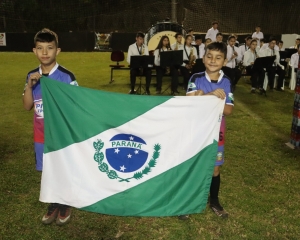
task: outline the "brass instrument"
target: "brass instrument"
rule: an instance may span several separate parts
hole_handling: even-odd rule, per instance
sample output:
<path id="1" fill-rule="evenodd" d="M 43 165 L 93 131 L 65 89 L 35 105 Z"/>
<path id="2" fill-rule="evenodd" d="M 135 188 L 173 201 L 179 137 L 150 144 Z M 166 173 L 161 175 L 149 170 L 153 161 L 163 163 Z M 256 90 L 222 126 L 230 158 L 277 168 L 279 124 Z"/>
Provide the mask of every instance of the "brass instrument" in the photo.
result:
<path id="1" fill-rule="evenodd" d="M 189 64 L 188 64 L 190 67 L 189 71 L 191 74 L 193 66 L 195 65 L 195 61 L 193 53 L 193 46 L 191 46 L 191 49 L 189 57 Z"/>

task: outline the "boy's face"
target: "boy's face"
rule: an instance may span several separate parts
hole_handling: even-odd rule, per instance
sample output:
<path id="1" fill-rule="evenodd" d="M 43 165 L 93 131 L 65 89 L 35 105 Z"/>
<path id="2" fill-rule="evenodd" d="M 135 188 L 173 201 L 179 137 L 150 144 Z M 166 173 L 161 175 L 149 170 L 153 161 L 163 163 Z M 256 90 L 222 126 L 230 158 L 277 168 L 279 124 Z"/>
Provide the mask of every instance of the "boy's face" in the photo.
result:
<path id="1" fill-rule="evenodd" d="M 213 28 L 216 29 L 218 28 L 218 24 L 213 24 Z"/>
<path id="2" fill-rule="evenodd" d="M 300 44 L 300 40 L 298 39 L 295 41 L 296 45 L 299 45 Z"/>
<path id="3" fill-rule="evenodd" d="M 260 32 L 261 28 L 260 30 L 260 27 L 256 27 L 256 32 Z"/>
<path id="4" fill-rule="evenodd" d="M 37 57 L 41 64 L 45 66 L 50 65 L 55 62 L 56 62 L 56 57 L 60 52 L 61 49 L 56 47 L 55 41 L 51 41 L 53 42 L 36 42 L 36 46 L 37 47 L 33 48 L 33 51 Z"/>
<path id="5" fill-rule="evenodd" d="M 218 35 L 217 37 L 216 35 L 216 41 L 218 42 L 222 42 L 223 38 L 223 36 L 222 35 Z"/>
<path id="6" fill-rule="evenodd" d="M 270 49 L 274 49 L 275 45 L 276 45 L 276 41 L 275 40 L 270 42 L 269 43 L 269 47 Z"/>
<path id="7" fill-rule="evenodd" d="M 188 37 L 187 37 L 185 41 L 187 45 L 190 45 L 192 41 L 192 37 L 190 36 Z"/>
<path id="8" fill-rule="evenodd" d="M 203 62 L 206 68 L 206 71 L 209 73 L 215 73 L 220 71 L 222 67 L 226 65 L 227 61 L 227 59 L 225 59 L 225 54 L 217 50 L 210 50 L 208 49 L 205 54 L 203 58 Z"/>
<path id="9" fill-rule="evenodd" d="M 278 46 L 280 50 L 283 46 L 283 43 L 279 42 L 278 45 Z"/>
<path id="10" fill-rule="evenodd" d="M 140 46 L 144 43 L 144 38 L 140 37 L 137 37 L 136 40 L 137 45 Z"/>
<path id="11" fill-rule="evenodd" d="M 246 45 L 249 46 L 250 46 L 250 42 L 251 44 L 252 39 L 248 39 L 247 41 L 246 39 Z"/>
<path id="12" fill-rule="evenodd" d="M 197 45 L 201 45 L 202 43 L 202 39 L 196 39 L 195 42 Z"/>
<path id="13" fill-rule="evenodd" d="M 178 43 L 181 43 L 182 41 L 182 35 L 178 35 L 176 39 Z"/>

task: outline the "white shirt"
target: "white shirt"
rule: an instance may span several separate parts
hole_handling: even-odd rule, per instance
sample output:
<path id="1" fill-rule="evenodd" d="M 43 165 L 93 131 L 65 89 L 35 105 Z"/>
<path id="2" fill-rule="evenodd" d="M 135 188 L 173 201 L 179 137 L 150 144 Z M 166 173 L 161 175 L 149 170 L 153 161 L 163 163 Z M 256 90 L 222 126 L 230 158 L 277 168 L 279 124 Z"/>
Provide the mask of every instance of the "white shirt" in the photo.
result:
<path id="1" fill-rule="evenodd" d="M 160 66 L 160 54 L 159 53 L 161 52 L 168 51 L 168 49 L 162 50 L 164 49 L 156 49 L 154 52 L 154 58 L 155 56 L 154 62 L 156 66 Z"/>
<path id="2" fill-rule="evenodd" d="M 171 45 L 171 49 L 174 50 L 175 50 L 177 44 L 177 48 L 179 48 L 176 50 L 183 50 L 183 46 L 185 45 L 181 44 L 180 44 L 176 42 L 175 43 Z"/>
<path id="3" fill-rule="evenodd" d="M 128 49 L 127 60 L 128 64 L 130 64 L 131 55 L 132 56 L 145 55 L 149 55 L 148 47 L 145 45 L 144 44 L 140 47 L 138 47 L 136 43 L 134 43 L 130 45 Z"/>
<path id="4" fill-rule="evenodd" d="M 252 38 L 258 38 L 257 43 L 258 46 L 260 43 L 260 39 L 263 39 L 264 37 L 263 33 L 261 32 L 257 32 L 259 33 L 255 32 L 252 34 Z"/>
<path id="5" fill-rule="evenodd" d="M 205 51 L 205 44 L 202 43 L 199 47 L 199 54 L 198 58 L 201 59 L 203 58 Z"/>
<path id="6" fill-rule="evenodd" d="M 299 56 L 298 52 L 296 53 L 294 53 L 291 57 L 291 66 L 296 69 L 298 69 L 299 60 Z"/>
<path id="7" fill-rule="evenodd" d="M 256 52 L 252 52 L 251 49 L 248 49 L 244 54 L 243 65 L 246 66 L 250 66 L 252 62 L 253 64 L 254 62 L 255 61 L 257 57 L 255 53 Z"/>
<path id="8" fill-rule="evenodd" d="M 230 68 L 235 68 L 236 64 L 236 62 L 238 63 L 240 62 L 242 57 L 240 51 L 238 50 L 240 49 L 235 46 L 231 47 L 233 46 L 227 45 L 227 58 L 228 62 L 227 62 L 226 66 Z M 236 51 L 238 55 L 238 56 L 232 59 L 231 58 L 233 55 L 233 47 L 235 52 Z"/>
<path id="9" fill-rule="evenodd" d="M 263 46 L 258 50 L 260 51 L 268 48 L 269 47 L 269 43 L 264 43 Z M 279 51 L 279 48 L 276 44 L 274 47 L 275 50 Z"/>
<path id="10" fill-rule="evenodd" d="M 208 30 L 206 34 L 205 39 L 209 38 L 213 41 L 216 41 L 216 36 L 219 31 L 218 29 L 214 29 L 213 27 L 209 29 Z"/>
<path id="11" fill-rule="evenodd" d="M 241 54 L 242 57 L 242 59 L 245 53 L 249 48 L 249 45 L 248 47 L 245 43 L 244 45 L 239 46 L 239 50 Z"/>
<path id="12" fill-rule="evenodd" d="M 268 47 L 269 48 L 263 49 L 261 49 L 258 53 L 259 57 L 273 56 L 276 55 L 276 58 L 274 63 L 282 68 L 284 67 L 284 66 L 280 64 L 280 58 L 279 51 L 275 49 L 273 49 L 273 50 Z"/>
<path id="13" fill-rule="evenodd" d="M 191 53 L 191 51 L 193 51 L 193 55 L 195 58 L 196 60 L 197 58 L 197 51 L 195 47 L 193 46 L 189 47 L 185 45 L 183 47 L 183 61 L 189 61 L 189 56 Z M 184 63 L 180 66 L 184 66 L 187 64 L 185 63 Z"/>

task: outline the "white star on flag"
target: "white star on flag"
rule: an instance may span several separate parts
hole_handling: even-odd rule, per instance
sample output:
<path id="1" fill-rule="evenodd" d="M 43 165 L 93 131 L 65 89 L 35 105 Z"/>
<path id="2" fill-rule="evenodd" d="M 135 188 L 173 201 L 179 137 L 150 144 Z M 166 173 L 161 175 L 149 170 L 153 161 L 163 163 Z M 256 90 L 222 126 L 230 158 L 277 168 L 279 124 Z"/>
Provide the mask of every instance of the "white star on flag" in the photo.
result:
<path id="1" fill-rule="evenodd" d="M 137 154 L 140 152 L 137 150 L 136 149 L 134 153 Z"/>
<path id="2" fill-rule="evenodd" d="M 131 141 L 135 138 L 131 136 L 129 138 Z"/>
<path id="3" fill-rule="evenodd" d="M 133 156 L 130 154 L 127 155 L 129 159 L 130 158 Z"/>
<path id="4" fill-rule="evenodd" d="M 115 150 L 115 153 L 119 154 L 117 153 L 120 151 L 117 147 Z"/>
<path id="5" fill-rule="evenodd" d="M 125 168 L 124 164 L 123 166 L 120 166 L 120 171 L 123 171 L 124 172 L 126 168 Z"/>

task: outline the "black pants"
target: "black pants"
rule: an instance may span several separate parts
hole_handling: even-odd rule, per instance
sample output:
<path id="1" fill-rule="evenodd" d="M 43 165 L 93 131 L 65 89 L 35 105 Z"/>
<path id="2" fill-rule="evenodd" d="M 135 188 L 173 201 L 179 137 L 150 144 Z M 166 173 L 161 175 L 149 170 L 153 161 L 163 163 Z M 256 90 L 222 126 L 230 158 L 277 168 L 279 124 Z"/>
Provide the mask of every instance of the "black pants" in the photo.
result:
<path id="1" fill-rule="evenodd" d="M 136 77 L 139 76 L 146 76 L 146 90 L 148 91 L 150 86 L 151 80 L 151 68 L 146 68 L 142 69 L 142 74 L 139 68 L 131 68 L 130 70 L 130 74 L 131 90 L 133 91 L 135 87 Z"/>
<path id="2" fill-rule="evenodd" d="M 230 68 L 225 66 L 225 67 L 222 68 L 223 71 L 226 76 L 229 77 L 229 78 L 231 82 L 232 93 L 234 91 L 235 87 L 235 86 L 238 82 L 241 77 L 242 73 L 241 72 L 238 68 Z"/>
<path id="3" fill-rule="evenodd" d="M 278 76 L 278 78 L 277 89 L 281 89 L 282 85 L 283 87 L 283 82 L 285 74 L 285 72 L 281 67 L 277 66 L 271 66 L 267 68 L 266 67 L 266 71 L 268 75 L 268 84 L 271 90 L 272 88 L 273 90 L 275 74 L 279 75 Z"/>
<path id="4" fill-rule="evenodd" d="M 178 70 L 173 66 L 170 67 L 171 81 L 171 90 L 172 92 L 176 92 L 177 91 L 178 83 Z M 156 66 L 156 73 L 157 85 L 156 89 L 157 91 L 161 91 L 162 84 L 162 80 L 163 76 L 166 72 L 166 68 L 163 68 L 159 66 Z"/>
<path id="5" fill-rule="evenodd" d="M 247 74 L 251 75 L 251 78 L 252 88 L 263 88 L 263 85 L 265 76 L 265 72 L 263 68 L 261 67 L 257 67 L 252 65 L 246 67 Z"/>
<path id="6" fill-rule="evenodd" d="M 180 70 L 182 75 L 184 79 L 184 86 L 183 86 L 185 90 L 187 89 L 189 78 L 190 80 L 191 74 L 189 71 L 191 71 L 184 66 L 180 66 Z"/>

